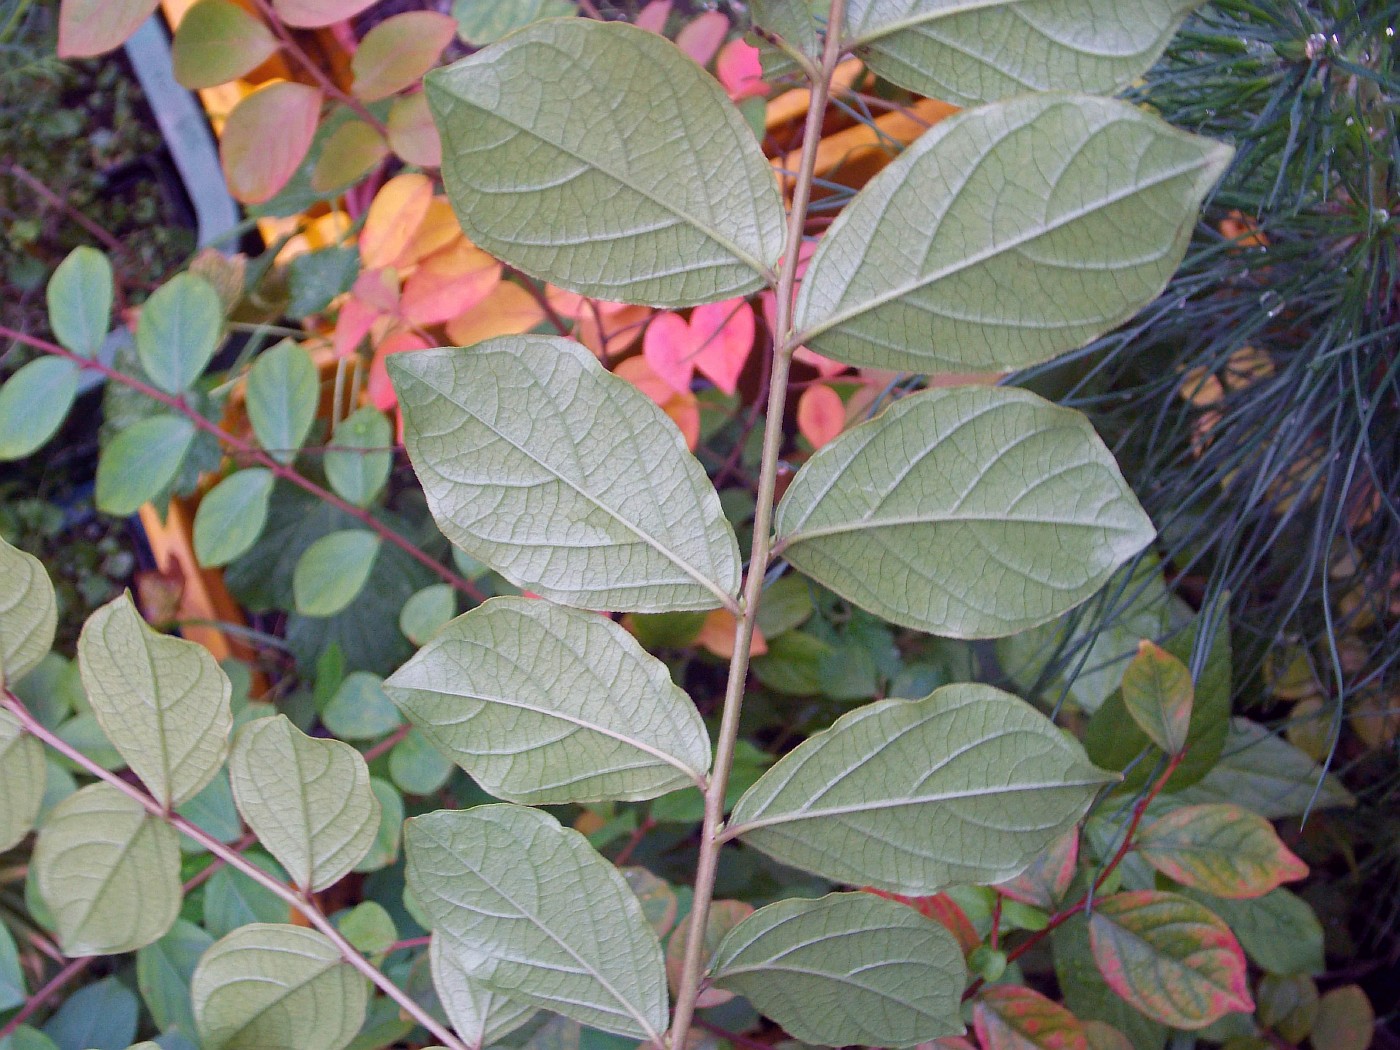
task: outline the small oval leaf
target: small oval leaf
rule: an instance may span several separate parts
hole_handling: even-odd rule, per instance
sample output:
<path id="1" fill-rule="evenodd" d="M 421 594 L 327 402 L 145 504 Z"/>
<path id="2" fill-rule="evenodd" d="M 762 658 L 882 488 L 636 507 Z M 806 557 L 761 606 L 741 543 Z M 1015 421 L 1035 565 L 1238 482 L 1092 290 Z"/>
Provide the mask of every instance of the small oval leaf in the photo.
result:
<path id="1" fill-rule="evenodd" d="M 276 38 L 264 22 L 231 0 L 200 0 L 187 11 L 177 27 L 171 47 L 171 54 L 175 78 L 183 86 L 192 90 L 216 86 L 238 78 L 252 71 L 275 53 L 279 46 Z"/>
<path id="2" fill-rule="evenodd" d="M 1241 806 L 1229 804 L 1204 804 L 1181 807 L 1143 826 L 1135 841 L 1135 848 L 1148 863 L 1177 882 L 1223 898 L 1249 898 L 1262 896 L 1285 882 L 1306 878 L 1309 867 L 1285 846 L 1268 820 Z"/>
<path id="3" fill-rule="evenodd" d="M 622 875 L 577 832 L 563 828 L 543 811 L 502 804 L 428 814 L 408 821 L 405 832 L 408 886 L 439 935 L 450 941 L 462 966 L 490 990 L 564 1015 L 604 1031 L 660 1043 L 668 1018 L 668 1000 L 661 946 Z M 587 915 L 607 916 L 604 922 L 580 922 Z"/>
<path id="4" fill-rule="evenodd" d="M 126 592 L 91 614 L 78 642 L 78 661 L 84 689 L 104 733 L 157 800 L 170 809 L 195 796 L 224 765 L 232 723 L 230 681 L 207 649 L 196 643 L 154 632 L 145 622 Z"/>
<path id="5" fill-rule="evenodd" d="M 158 499 L 175 480 L 196 434 L 195 424 L 185 417 L 163 414 L 139 420 L 118 433 L 101 452 L 96 476 L 95 501 L 99 509 L 106 513 L 123 517 L 136 513 L 142 504 Z"/>
<path id="6" fill-rule="evenodd" d="M 420 652 L 385 683 L 390 696 L 420 730 L 495 797 L 526 804 L 648 799 L 702 781 L 709 768 L 710 744 L 704 724 L 688 696 L 672 682 L 667 666 L 647 653 L 623 628 L 605 618 L 528 599 L 496 598 L 448 623 Z"/>
<path id="7" fill-rule="evenodd" d="M 246 394 L 248 415 L 255 434 L 263 448 L 281 462 L 290 463 L 303 443 L 315 419 L 319 398 L 319 378 L 315 367 L 306 351 L 295 343 L 284 341 L 258 356 L 248 374 Z"/>
<path id="8" fill-rule="evenodd" d="M 267 468 L 247 468 L 230 475 L 221 481 L 201 499 L 194 521 L 193 538 L 195 553 L 200 564 L 208 569 L 228 564 L 251 548 L 261 535 L 266 522 L 275 477 Z"/>
<path id="9" fill-rule="evenodd" d="M 215 943 L 204 953 L 193 975 L 190 992 L 202 1050 L 266 1050 L 270 1047 L 294 1047 L 298 1050 L 341 1050 L 353 1040 L 363 1022 L 367 999 L 366 980 L 344 961 L 335 946 L 318 931 L 289 925 L 254 923 L 241 927 Z"/>
<path id="10" fill-rule="evenodd" d="M 141 804 L 107 783 L 97 783 L 82 789 L 58 804 L 47 818 L 36 845 L 33 860 L 35 882 L 54 919 L 61 947 L 68 956 L 109 955 L 135 950 L 156 941 L 170 929 L 178 916 L 181 900 L 179 843 L 177 834 L 166 823 L 151 816 Z"/>
<path id="11" fill-rule="evenodd" d="M 663 306 L 687 306 L 755 292 L 776 264 L 784 239 L 784 214 L 773 173 L 745 122 L 714 79 L 666 39 L 632 26 L 581 18 L 540 21 L 424 80 L 442 136 L 445 184 L 458 216 L 474 243 L 520 269 L 582 294 L 609 300 Z"/>
<path id="12" fill-rule="evenodd" d="M 1009 985 L 998 985 L 984 989 L 979 996 L 973 1012 L 974 1026 L 982 1050 L 1091 1050 L 1082 1023 L 1065 1007 L 1028 988 Z"/>
<path id="13" fill-rule="evenodd" d="M 67 59 L 92 57 L 115 49 L 124 43 L 156 9 L 158 0 L 62 0 L 59 9 L 59 34 L 57 56 Z"/>
<path id="14" fill-rule="evenodd" d="M 961 946 L 947 929 L 906 906 L 865 893 L 835 893 L 817 900 L 787 900 L 760 909 L 725 935 L 710 967 L 714 983 L 746 996 L 756 1008 L 779 1023 L 795 1039 L 828 1047 L 854 1044 L 901 1048 L 963 1032 L 959 999 L 967 978 Z"/>
<path id="15" fill-rule="evenodd" d="M 393 434 L 389 420 L 379 410 L 366 405 L 346 417 L 335 429 L 332 444 L 336 447 L 325 454 L 324 463 L 327 478 L 336 494 L 357 506 L 367 507 L 385 486 L 392 466 Z"/>
<path id="16" fill-rule="evenodd" d="M 943 636 L 978 638 L 1007 634 L 1046 622 L 1092 595 L 1119 566 L 1150 542 L 1156 532 L 1085 416 L 1014 388 L 959 387 L 929 391 L 901 399 L 875 419 L 850 430 L 817 452 L 797 474 L 778 508 L 776 525 L 781 553 L 798 569 L 869 611 L 898 623 Z"/>
<path id="17" fill-rule="evenodd" d="M 368 102 L 388 97 L 414 84 L 435 65 L 442 52 L 455 36 L 457 24 L 453 17 L 433 11 L 412 11 L 390 17 L 374 26 L 360 42 L 351 60 L 352 94 Z"/>
<path id="18" fill-rule="evenodd" d="M 327 136 L 311 176 L 311 188 L 320 195 L 332 194 L 354 184 L 370 173 L 388 155 L 388 146 L 378 131 L 366 122 L 355 119 L 346 119 Z"/>
<path id="19" fill-rule="evenodd" d="M 810 263 L 796 307 L 797 342 L 838 361 L 898 371 L 994 372 L 1024 367 L 1074 349 L 1125 321 L 1158 295 L 1183 258 L 1201 201 L 1233 155 L 1229 146 L 1185 133 L 1125 102 L 1084 96 L 1029 95 L 963 112 L 936 125 L 868 184 L 832 225 Z"/>
<path id="20" fill-rule="evenodd" d="M 1129 714 L 1151 741 L 1168 754 L 1178 754 L 1187 744 L 1194 698 L 1194 684 L 1188 667 L 1171 653 L 1148 640 L 1143 640 L 1124 673 L 1121 686 L 1122 699 Z"/>
<path id="21" fill-rule="evenodd" d="M 348 607 L 363 589 L 371 574 L 382 542 L 374 533 L 362 529 L 347 529 L 330 533 L 311 544 L 297 561 L 293 577 L 293 590 L 297 612 L 303 615 L 317 617 L 333 616 Z"/>
<path id="22" fill-rule="evenodd" d="M 438 526 L 453 543 L 518 585 L 559 603 L 597 609 L 651 612 L 713 608 L 732 601 L 739 585 L 739 547 L 711 484 L 675 426 L 647 396 L 606 371 L 586 349 L 571 340 L 538 336 L 513 336 L 489 340 L 466 350 L 440 349 L 392 356 L 389 363 L 404 417 L 405 444 Z"/>
<path id="23" fill-rule="evenodd" d="M 1089 764 L 1079 744 L 1024 702 L 990 686 L 963 684 L 943 687 L 920 701 L 885 700 L 851 712 L 783 757 L 738 801 L 726 832 L 783 862 L 838 881 L 912 895 L 931 894 L 948 885 L 996 883 L 1023 871 L 1043 849 L 1077 822 L 1101 787 L 1115 776 Z"/>
<path id="24" fill-rule="evenodd" d="M 1251 1012 L 1255 1006 L 1248 990 L 1244 953 L 1226 924 L 1204 906 L 1177 894 L 1146 890 L 1115 894 L 1098 901 L 1089 920 L 1089 933 L 1094 959 L 1111 988 L 1147 1017 L 1175 1028 L 1191 1030 L 1202 1028 L 1231 1012 Z"/>
<path id="25" fill-rule="evenodd" d="M 14 686 L 41 662 L 52 646 L 57 624 L 57 607 L 54 589 L 41 562 L 33 556 L 12 546 L 0 537 L 0 607 L 0 685 Z"/>
<path id="26" fill-rule="evenodd" d="M 306 85 L 285 81 L 274 81 L 244 97 L 230 113 L 221 136 L 220 153 L 230 193 L 243 204 L 259 204 L 271 199 L 291 178 L 309 151 L 319 121 L 322 99 L 321 91 Z"/>
<path id="27" fill-rule="evenodd" d="M 351 745 L 332 740 L 311 738 L 300 732 L 283 714 L 248 723 L 237 734 L 228 766 L 237 808 L 261 841 L 284 867 L 297 886 L 317 893 L 336 882 L 364 858 L 375 841 L 380 819 L 380 806 L 370 786 L 368 769 L 362 756 Z"/>
<path id="28" fill-rule="evenodd" d="M 50 326 L 59 342 L 68 349 L 84 357 L 95 358 L 109 331 L 114 290 L 113 270 L 105 253 L 83 245 L 70 253 L 55 271 L 48 284 L 46 292 Z"/>

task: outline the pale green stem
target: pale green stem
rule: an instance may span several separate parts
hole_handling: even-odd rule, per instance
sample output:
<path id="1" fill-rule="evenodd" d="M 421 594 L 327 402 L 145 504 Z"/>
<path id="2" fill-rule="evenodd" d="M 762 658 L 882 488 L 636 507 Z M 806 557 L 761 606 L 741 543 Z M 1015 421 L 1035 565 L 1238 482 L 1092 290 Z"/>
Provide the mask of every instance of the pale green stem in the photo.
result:
<path id="1" fill-rule="evenodd" d="M 824 52 L 819 76 L 813 81 L 801 155 L 789 217 L 786 251 L 776 289 L 774 362 L 771 370 L 749 570 L 745 579 L 742 613 L 738 616 L 712 775 L 705 797 L 705 808 L 684 963 L 668 1042 L 671 1050 L 683 1050 L 692 1021 L 705 965 L 704 938 L 723 841 L 724 803 L 736 746 L 753 636 L 771 551 L 774 499 L 791 357 L 796 347 L 792 337 L 792 318 L 801 243 L 808 208 L 824 113 L 833 76 L 842 52 L 841 31 L 846 0 L 831 0 Z"/>
<path id="2" fill-rule="evenodd" d="M 350 944 L 310 898 L 269 875 L 237 852 L 178 814 L 166 810 L 156 799 L 108 771 L 55 735 L 35 719 L 19 699 L 6 689 L 0 702 L 20 722 L 25 731 L 136 802 L 154 816 L 197 843 L 231 867 L 253 880 L 302 914 L 310 924 L 335 945 L 344 959 L 398 1004 L 402 1011 L 431 1033 L 448 1050 L 470 1050 L 467 1046 L 373 965 Z"/>

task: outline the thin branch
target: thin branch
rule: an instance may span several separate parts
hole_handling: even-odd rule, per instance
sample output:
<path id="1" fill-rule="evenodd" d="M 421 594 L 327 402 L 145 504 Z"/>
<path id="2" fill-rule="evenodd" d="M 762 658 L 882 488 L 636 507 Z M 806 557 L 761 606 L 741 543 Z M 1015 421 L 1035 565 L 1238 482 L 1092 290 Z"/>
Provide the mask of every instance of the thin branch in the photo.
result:
<path id="1" fill-rule="evenodd" d="M 432 557 L 400 533 L 378 521 L 369 511 L 354 505 L 308 479 L 291 467 L 275 459 L 257 446 L 233 434 L 207 419 L 180 397 L 166 393 L 138 379 L 95 360 L 74 353 L 60 346 L 0 325 L 0 336 L 70 361 L 84 369 L 91 370 L 144 395 L 187 418 L 198 428 L 211 434 L 236 454 L 251 459 L 274 474 L 354 518 L 385 541 L 398 548 L 432 571 L 441 579 L 477 602 L 485 601 L 485 595 L 472 583 Z"/>
<path id="2" fill-rule="evenodd" d="M 20 164 L 11 162 L 3 170 L 22 183 L 36 195 L 64 214 L 100 242 L 112 253 L 126 255 L 130 250 L 128 246 L 69 202 L 50 189 L 41 181 Z"/>
<path id="3" fill-rule="evenodd" d="M 154 798 L 108 771 L 52 733 L 32 716 L 19 698 L 5 689 L 2 705 L 18 720 L 24 730 L 84 769 L 87 773 L 104 781 L 143 807 L 150 814 L 196 842 L 213 855 L 260 885 L 302 914 L 313 927 L 335 945 L 346 962 L 359 971 L 444 1046 L 454 1050 L 468 1050 L 465 1044 L 432 1017 L 427 1011 L 355 950 L 309 896 L 282 883 L 184 817 L 168 811 Z"/>

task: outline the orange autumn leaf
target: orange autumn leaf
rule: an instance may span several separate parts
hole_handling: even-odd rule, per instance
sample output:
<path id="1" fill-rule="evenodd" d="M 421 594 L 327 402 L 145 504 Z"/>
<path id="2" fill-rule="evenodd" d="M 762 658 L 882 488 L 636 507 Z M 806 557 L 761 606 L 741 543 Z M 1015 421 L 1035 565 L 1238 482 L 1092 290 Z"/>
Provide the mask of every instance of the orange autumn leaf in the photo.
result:
<path id="1" fill-rule="evenodd" d="M 465 238 L 449 202 L 444 197 L 438 196 L 431 199 L 425 212 L 411 238 L 393 260 L 392 266 L 400 270 L 407 270 L 425 258 Z"/>
<path id="2" fill-rule="evenodd" d="M 623 309 L 607 315 L 587 313 L 578 320 L 574 337 L 600 358 L 612 358 L 620 355 L 631 347 L 641 335 L 653 312 L 651 308 L 643 306 L 628 306 Z"/>
<path id="3" fill-rule="evenodd" d="M 411 324 L 424 326 L 442 323 L 460 315 L 483 301 L 501 281 L 502 267 L 493 257 L 460 238 L 456 243 L 424 259 L 405 283 L 400 303 L 401 316 Z"/>
<path id="4" fill-rule="evenodd" d="M 518 284 L 503 281 L 497 284 L 485 298 L 457 317 L 447 321 L 447 334 L 453 345 L 466 347 L 489 338 L 529 332 L 544 320 L 544 310 L 527 290 Z"/>
<path id="5" fill-rule="evenodd" d="M 707 614 L 696 640 L 699 645 L 714 655 L 723 659 L 732 659 L 734 651 L 735 633 L 737 622 L 733 614 L 726 609 L 716 609 Z M 761 632 L 755 626 L 750 652 L 752 656 L 764 655 L 767 651 L 766 640 Z"/>
<path id="6" fill-rule="evenodd" d="M 391 179 L 379 190 L 370 206 L 359 240 L 361 258 L 366 268 L 375 269 L 393 265 L 404 250 L 414 239 L 433 202 L 433 186 L 431 180 L 421 174 L 405 174 Z"/>
<path id="7" fill-rule="evenodd" d="M 700 413 L 697 399 L 689 392 L 676 392 L 654 372 L 642 357 L 632 357 L 620 363 L 614 370 L 614 374 L 630 382 L 660 406 L 678 427 L 690 450 L 694 451 L 699 441 L 700 423 Z"/>
<path id="8" fill-rule="evenodd" d="M 947 893 L 942 893 L 918 897 L 907 896 L 870 887 L 863 887 L 863 891 L 910 907 L 926 917 L 938 922 L 952 933 L 965 954 L 970 953 L 981 944 L 981 939 L 971 921 L 959 905 Z"/>
<path id="9" fill-rule="evenodd" d="M 797 403 L 797 420 L 799 431 L 811 444 L 814 449 L 820 448 L 840 434 L 846 424 L 846 410 L 843 401 L 834 389 L 824 384 L 816 384 L 804 390 Z"/>

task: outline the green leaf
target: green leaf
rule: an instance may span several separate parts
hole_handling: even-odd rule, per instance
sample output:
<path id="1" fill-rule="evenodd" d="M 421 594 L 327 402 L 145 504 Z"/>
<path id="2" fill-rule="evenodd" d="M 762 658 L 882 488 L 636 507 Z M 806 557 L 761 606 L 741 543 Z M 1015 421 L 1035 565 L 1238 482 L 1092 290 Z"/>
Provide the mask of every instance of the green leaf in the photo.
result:
<path id="1" fill-rule="evenodd" d="M 757 617 L 757 628 L 770 643 L 778 637 L 799 627 L 811 617 L 814 609 L 812 595 L 814 589 L 810 582 L 795 574 L 788 574 L 764 589 Z"/>
<path id="2" fill-rule="evenodd" d="M 1207 804 L 1181 807 L 1142 826 L 1135 840 L 1135 849 L 1149 864 L 1178 883 L 1205 891 L 1219 897 L 1238 898 L 1260 897 L 1278 887 L 1279 883 L 1300 880 L 1308 875 L 1308 866 L 1287 848 L 1267 820 L 1242 806 L 1227 804 Z"/>
<path id="3" fill-rule="evenodd" d="M 54 1016 L 46 1023 L 44 1031 L 58 1050 L 123 1050 L 136 1035 L 139 1010 L 138 998 L 115 976 L 108 977 L 82 988 L 67 998 Z"/>
<path id="4" fill-rule="evenodd" d="M 194 385 L 217 350 L 222 334 L 223 308 L 217 292 L 207 281 L 191 273 L 182 273 L 161 286 L 142 307 L 136 338 L 137 353 L 143 369 L 156 386 L 172 394 L 180 394 Z"/>
<path id="5" fill-rule="evenodd" d="M 203 921 L 206 928 L 216 937 L 225 935 L 249 923 L 285 921 L 290 911 L 287 902 L 261 884 L 234 868 L 226 866 L 216 872 L 208 881 L 204 896 Z M 249 862 L 279 881 L 286 882 L 286 874 L 276 862 L 255 849 L 243 855 Z"/>
<path id="6" fill-rule="evenodd" d="M 1046 622 L 1093 594 L 1116 569 L 1152 540 L 1155 531 L 1085 416 L 1018 389 L 968 386 L 930 391 L 901 399 L 875 419 L 847 431 L 817 452 L 792 481 L 777 511 L 778 549 L 795 567 L 869 611 L 894 622 L 944 636 L 976 638 L 1006 634 Z"/>
<path id="7" fill-rule="evenodd" d="M 430 796 L 442 788 L 451 776 L 454 767 L 452 762 L 446 757 L 418 730 L 414 729 L 394 746 L 389 756 L 389 774 L 394 784 L 408 795 Z"/>
<path id="8" fill-rule="evenodd" d="M 1111 96 L 1129 85 L 1154 63 L 1183 21 L 1201 0 L 1004 0 L 960 5 L 939 0 L 851 0 L 846 13 L 847 41 L 876 73 L 911 91 L 965 105 L 1033 91 L 1068 90 Z"/>
<path id="9" fill-rule="evenodd" d="M 283 341 L 257 357 L 247 377 L 247 410 L 255 435 L 265 450 L 281 462 L 290 463 L 303 443 L 314 421 L 319 399 L 319 380 L 315 366 L 306 351 L 293 342 Z"/>
<path id="10" fill-rule="evenodd" d="M 0 538 L 0 617 L 0 684 L 12 689 L 39 664 L 52 646 L 57 622 L 56 600 L 53 588 L 41 562 L 33 556 L 12 546 Z"/>
<path id="11" fill-rule="evenodd" d="M 1028 988 L 1009 985 L 997 985 L 984 989 L 979 996 L 973 1012 L 975 1030 L 982 1050 L 1090 1050 L 1083 1026 L 1075 1016 L 1063 1006 Z"/>
<path id="12" fill-rule="evenodd" d="M 786 863 L 837 881 L 921 896 L 957 883 L 993 883 L 1015 876 L 1082 816 L 1099 789 L 1114 777 L 1088 763 L 1079 745 L 1023 701 L 989 686 L 961 684 L 940 688 L 921 701 L 883 700 L 848 714 L 783 757 L 738 802 L 725 833 Z"/>
<path id="13" fill-rule="evenodd" d="M 293 580 L 296 611 L 306 616 L 327 617 L 337 614 L 350 605 L 363 589 L 372 572 L 382 542 L 376 534 L 361 528 L 333 532 L 315 541 L 302 555 L 296 565 Z"/>
<path id="14" fill-rule="evenodd" d="M 740 582 L 738 544 L 702 467 L 688 451 L 679 430 L 650 398 L 605 370 L 591 353 L 573 341 L 553 337 L 517 336 L 485 341 L 468 350 L 441 349 L 392 356 L 388 363 L 404 417 L 405 443 L 437 524 L 451 541 L 518 586 L 564 604 L 603 609 L 648 612 L 713 608 L 732 600 Z"/>
<path id="15" fill-rule="evenodd" d="M 161 414 L 134 423 L 124 429 L 101 451 L 96 477 L 95 500 L 99 510 L 115 516 L 133 515 L 144 503 L 156 500 L 174 481 L 196 434 L 195 424 L 182 416 Z"/>
<path id="16" fill-rule="evenodd" d="M 160 938 L 174 924 L 181 903 L 179 837 L 166 823 L 148 814 L 142 805 L 106 783 L 96 783 L 74 793 L 54 808 L 40 833 L 33 858 L 37 887 L 54 917 L 60 944 L 67 956 L 106 955 L 136 950 Z"/>
<path id="17" fill-rule="evenodd" d="M 495 1045 L 501 1037 L 520 1027 L 537 1013 L 534 1006 L 519 1003 L 486 988 L 471 972 L 471 967 L 464 957 L 479 968 L 480 963 L 471 952 L 465 952 L 448 938 L 435 933 L 430 941 L 429 954 L 434 989 L 453 1028 L 471 1048 Z"/>
<path id="18" fill-rule="evenodd" d="M 358 251 L 353 248 L 329 248 L 321 250 L 306 252 L 294 257 L 286 266 L 290 297 L 287 309 L 291 317 L 302 318 L 324 311 L 338 295 L 350 290 L 359 273 L 360 259 Z"/>
<path id="19" fill-rule="evenodd" d="M 1324 931 L 1316 913 L 1307 902 L 1288 890 L 1280 888 L 1255 899 L 1223 899 L 1187 888 L 1181 893 L 1206 906 L 1221 918 L 1236 935 L 1248 957 L 1266 972 L 1277 974 L 1320 974 L 1325 970 Z"/>
<path id="20" fill-rule="evenodd" d="M 1031 95 L 968 110 L 939 123 L 872 180 L 832 225 L 810 263 L 796 307 L 797 341 L 828 357 L 852 364 L 912 372 L 987 372 L 1023 368 L 1083 345 L 1134 315 L 1160 293 L 1184 255 L 1201 201 L 1231 159 L 1231 147 L 1185 133 L 1125 102 L 1083 96 Z"/>
<path id="21" fill-rule="evenodd" d="M 158 633 L 147 626 L 126 592 L 89 616 L 78 643 L 78 662 L 87 696 L 104 733 L 158 801 L 171 808 L 193 797 L 216 775 L 227 756 L 229 734 L 232 728 L 231 683 L 208 650 L 199 644 Z"/>
<path id="22" fill-rule="evenodd" d="M 1147 890 L 1116 894 L 1097 901 L 1088 924 L 1093 955 L 1106 982 L 1126 1001 L 1151 1019 L 1178 1029 L 1199 1029 L 1234 1011 L 1250 1012 L 1255 1008 L 1248 989 L 1244 954 L 1233 933 L 1216 915 L 1198 903 L 1180 895 Z"/>
<path id="23" fill-rule="evenodd" d="M 425 86 L 443 141 L 443 173 L 449 197 L 471 241 L 514 266 L 586 296 L 660 306 L 688 306 L 757 291 L 776 265 L 784 241 L 784 214 L 772 171 L 739 112 L 729 103 L 719 83 L 663 37 L 620 23 L 568 18 L 532 24 L 504 41 L 425 78 Z"/>
<path id="24" fill-rule="evenodd" d="M 278 49 L 278 43 L 275 36 L 260 19 L 230 0 L 200 0 L 185 13 L 176 31 L 170 48 L 175 78 L 183 86 L 192 90 L 217 86 L 240 77 L 258 67 Z"/>
<path id="25" fill-rule="evenodd" d="M 368 853 L 353 869 L 358 872 L 374 872 L 393 864 L 398 860 L 400 837 L 405 817 L 403 800 L 399 791 L 387 781 L 377 778 L 371 778 L 370 784 L 372 792 L 379 803 L 381 813 L 374 840 Z"/>
<path id="26" fill-rule="evenodd" d="M 46 444 L 55 434 L 66 418 L 77 392 L 79 368 L 74 362 L 55 357 L 42 357 L 28 363 L 13 374 L 0 388 L 0 462 L 25 458 Z"/>
<path id="27" fill-rule="evenodd" d="M 261 535 L 267 519 L 269 501 L 275 480 L 271 471 L 265 468 L 247 468 L 227 476 L 201 499 L 195 517 L 193 535 L 194 549 L 201 566 L 210 568 L 224 566 L 249 550 Z"/>
<path id="28" fill-rule="evenodd" d="M 333 194 L 350 187 L 368 175 L 389 154 L 389 148 L 380 132 L 366 122 L 356 119 L 347 119 L 326 134 L 310 178 L 310 185 L 313 191 L 322 194 Z"/>
<path id="29" fill-rule="evenodd" d="M 960 945 L 947 929 L 904 905 L 865 893 L 835 893 L 817 900 L 786 900 L 760 909 L 725 935 L 711 964 L 714 984 L 740 993 L 799 1041 L 830 1046 L 861 1044 L 889 1047 L 906 1047 L 963 1031 L 959 999 L 967 978 Z"/>
<path id="30" fill-rule="evenodd" d="M 279 924 L 249 924 L 216 942 L 203 956 L 193 976 L 191 994 L 202 1050 L 267 1050 L 272 1047 L 294 1047 L 298 1050 L 341 1050 L 355 1037 L 362 1023 L 367 1002 L 366 983 L 325 936 L 311 929 Z"/>
<path id="31" fill-rule="evenodd" d="M 327 478 L 335 492 L 349 502 L 361 507 L 368 506 L 385 486 L 392 466 L 393 435 L 391 426 L 382 412 L 366 405 L 348 416 L 335 428 L 332 443 L 336 447 L 325 454 L 324 463 Z"/>
<path id="32" fill-rule="evenodd" d="M 1090 942 L 1087 919 L 1082 913 L 1072 917 L 1053 931 L 1051 942 L 1054 955 L 1055 973 L 1067 1007 L 1082 1020 L 1107 1024 L 1126 1034 L 1135 1050 L 1162 1050 L 1166 1043 L 1167 1031 L 1162 1025 L 1146 1017 L 1123 1000 L 1105 981 L 1095 961 Z"/>
<path id="33" fill-rule="evenodd" d="M 283 715 L 250 722 L 238 731 L 229 764 L 231 781 L 238 808 L 261 841 L 283 865 L 298 887 L 318 892 L 338 881 L 366 855 L 374 841 L 380 818 L 380 806 L 370 787 L 367 766 L 357 750 L 343 742 L 307 737 Z"/>
<path id="34" fill-rule="evenodd" d="M 0 1050 L 59 1050 L 56 1044 L 45 1034 L 27 1025 L 20 1025 L 5 1039 L 0 1041 Z"/>
<path id="35" fill-rule="evenodd" d="M 564 1015 L 606 1032 L 659 1042 L 668 1020 L 666 980 L 660 944 L 622 875 L 589 846 L 585 838 L 542 811 L 507 805 L 488 805 L 465 811 L 442 811 L 411 819 L 406 826 L 407 884 L 439 935 L 450 941 L 463 967 L 493 992 Z M 603 922 L 579 921 L 589 915 L 607 917 Z"/>
<path id="36" fill-rule="evenodd" d="M 1377 1032 L 1375 1010 L 1363 989 L 1355 984 L 1331 989 L 1319 999 L 1316 1016 L 1311 1033 L 1311 1042 L 1315 1050 L 1368 1050 Z"/>
<path id="37" fill-rule="evenodd" d="M 0 1011 L 6 1011 L 24 1004 L 28 997 L 26 982 L 20 963 L 17 948 L 13 938 L 6 926 L 0 923 Z M 3 714 L 0 714 L 0 733 L 3 733 Z"/>
<path id="38" fill-rule="evenodd" d="M 355 949 L 365 955 L 379 955 L 388 951 L 398 939 L 397 929 L 392 918 L 383 906 L 371 899 L 358 904 L 337 921 L 338 928 Z"/>
<path id="39" fill-rule="evenodd" d="M 423 646 L 447 623 L 457 614 L 456 592 L 452 586 L 444 583 L 432 585 L 413 594 L 404 605 L 399 618 L 399 629 L 414 645 Z"/>
<path id="40" fill-rule="evenodd" d="M 1179 800 L 1194 803 L 1228 802 L 1245 806 L 1268 820 L 1300 816 L 1312 810 L 1352 807 L 1356 800 L 1336 776 L 1327 772 L 1304 752 L 1258 723 L 1236 717 L 1229 722 L 1229 731 L 1220 760 L 1201 780 L 1176 796 Z"/>
<path id="41" fill-rule="evenodd" d="M 179 919 L 163 937 L 138 951 L 136 961 L 136 974 L 141 995 L 155 1023 L 162 1031 L 177 1030 L 192 1039 L 197 1035 L 190 997 L 189 985 L 199 960 L 215 940 L 211 935 L 192 923 Z"/>
<path id="42" fill-rule="evenodd" d="M 374 26 L 360 41 L 351 59 L 351 69 L 353 76 L 352 93 L 361 100 L 372 101 L 388 97 L 414 84 L 435 65 L 444 48 L 453 40 L 458 25 L 452 17 L 433 11 L 412 11 L 390 17 Z"/>
<path id="43" fill-rule="evenodd" d="M 711 761 L 706 727 L 688 696 L 674 684 L 665 665 L 645 652 L 629 634 L 607 618 L 528 599 L 495 598 L 452 622 L 386 683 L 387 692 L 417 727 L 495 797 L 526 804 L 649 799 L 677 788 L 702 782 Z"/>
<path id="44" fill-rule="evenodd" d="M 495 43 L 510 33 L 533 22 L 548 18 L 569 16 L 577 13 L 573 0 L 454 0 L 452 14 L 458 23 L 458 34 L 463 41 L 479 47 Z"/>
<path id="45" fill-rule="evenodd" d="M 341 683 L 321 714 L 321 722 L 337 738 L 347 740 L 376 740 L 397 728 L 401 720 L 398 711 L 385 692 L 381 678 L 367 672 L 352 672 Z"/>
<path id="46" fill-rule="evenodd" d="M 109 330 L 114 292 L 113 270 L 105 254 L 91 247 L 81 246 L 70 253 L 54 272 L 47 287 L 49 325 L 58 341 L 69 350 L 86 358 L 95 358 L 106 339 Z M 148 9 L 154 7 L 154 3 L 148 3 Z"/>
<path id="47" fill-rule="evenodd" d="M 1130 716 L 1154 744 L 1170 755 L 1179 753 L 1187 744 L 1194 694 L 1194 684 L 1187 666 L 1173 655 L 1150 641 L 1144 639 L 1139 645 L 1138 654 L 1129 664 L 1122 681 L 1122 698 Z"/>

